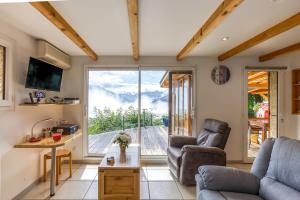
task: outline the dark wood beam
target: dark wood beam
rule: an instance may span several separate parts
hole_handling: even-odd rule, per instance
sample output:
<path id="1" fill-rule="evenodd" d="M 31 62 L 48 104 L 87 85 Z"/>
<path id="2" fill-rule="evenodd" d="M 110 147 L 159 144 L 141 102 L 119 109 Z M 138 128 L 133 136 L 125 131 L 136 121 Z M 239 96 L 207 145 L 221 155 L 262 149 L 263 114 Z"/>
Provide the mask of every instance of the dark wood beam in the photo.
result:
<path id="1" fill-rule="evenodd" d="M 81 49 L 90 57 L 94 60 L 97 60 L 97 55 L 82 38 L 72 27 L 58 12 L 50 3 L 46 1 L 47 2 L 30 2 L 31 5 L 43 15 L 53 24 L 61 31 L 71 40 Z"/>

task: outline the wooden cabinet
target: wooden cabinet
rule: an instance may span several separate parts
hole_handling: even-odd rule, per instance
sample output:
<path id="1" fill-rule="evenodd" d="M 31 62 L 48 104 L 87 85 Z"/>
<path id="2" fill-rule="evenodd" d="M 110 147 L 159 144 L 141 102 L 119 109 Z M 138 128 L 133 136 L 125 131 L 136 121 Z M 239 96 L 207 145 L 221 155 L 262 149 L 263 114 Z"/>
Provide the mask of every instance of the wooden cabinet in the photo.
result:
<path id="1" fill-rule="evenodd" d="M 139 198 L 139 170 L 131 169 L 133 170 L 120 169 L 116 170 L 116 169 L 112 170 L 104 169 L 100 171 L 99 188 L 100 194 L 99 199 L 104 200 L 109 199 L 109 200 L 113 199 L 132 200 L 138 200 Z"/>
<path id="2" fill-rule="evenodd" d="M 300 116 L 300 69 L 296 69 L 292 70 L 292 114 L 299 114 Z"/>
<path id="3" fill-rule="evenodd" d="M 139 147 L 137 144 L 136 146 L 130 145 L 126 152 L 125 160 L 119 151 L 118 146 L 113 146 L 103 159 L 98 169 L 98 191 L 99 199 L 104 200 L 138 200 L 140 196 L 140 166 L 139 151 Z M 109 165 L 105 159 L 114 155 L 115 161 L 114 165 Z"/>

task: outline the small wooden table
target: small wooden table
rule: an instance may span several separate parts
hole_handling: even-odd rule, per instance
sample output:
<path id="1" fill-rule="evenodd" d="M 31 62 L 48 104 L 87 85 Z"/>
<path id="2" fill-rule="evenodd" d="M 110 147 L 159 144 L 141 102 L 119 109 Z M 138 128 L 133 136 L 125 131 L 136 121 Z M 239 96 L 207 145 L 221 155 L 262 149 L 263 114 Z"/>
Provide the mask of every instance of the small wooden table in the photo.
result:
<path id="1" fill-rule="evenodd" d="M 138 144 L 131 144 L 127 150 L 126 148 L 126 158 L 124 162 L 121 162 L 120 160 L 122 156 L 120 153 L 119 146 L 117 145 L 113 145 L 107 154 L 106 154 L 98 168 L 98 187 L 99 191 L 98 195 L 99 199 L 104 200 L 138 200 L 140 197 L 140 148 Z M 107 157 L 110 157 L 114 156 L 116 162 L 112 165 L 107 164 Z"/>
<path id="2" fill-rule="evenodd" d="M 56 148 L 62 146 L 63 146 L 67 143 L 71 142 L 72 141 L 83 134 L 82 133 L 79 129 L 76 133 L 69 135 L 63 135 L 60 141 L 56 142 L 53 141 L 52 137 L 48 138 L 45 138 L 38 142 L 30 143 L 31 142 L 26 142 L 13 146 L 16 148 L 51 148 L 51 169 L 50 188 L 50 196 L 54 196 L 55 194 L 55 181 L 56 157 Z"/>

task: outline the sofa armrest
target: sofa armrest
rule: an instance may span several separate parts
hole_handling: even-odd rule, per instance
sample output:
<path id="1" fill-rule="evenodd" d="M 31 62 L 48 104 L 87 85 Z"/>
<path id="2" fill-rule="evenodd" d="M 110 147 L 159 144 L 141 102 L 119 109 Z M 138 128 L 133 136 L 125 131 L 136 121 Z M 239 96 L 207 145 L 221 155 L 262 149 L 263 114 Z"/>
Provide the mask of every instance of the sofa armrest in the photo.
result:
<path id="1" fill-rule="evenodd" d="M 169 142 L 170 146 L 180 148 L 184 146 L 185 145 L 196 145 L 197 143 L 197 142 L 195 137 L 185 136 L 170 136 L 169 138 Z"/>
<path id="2" fill-rule="evenodd" d="M 259 191 L 260 182 L 258 178 L 252 174 L 247 172 L 242 171 L 234 168 L 218 166 L 210 166 L 201 166 L 198 170 L 199 174 L 195 176 L 198 184 L 197 184 L 200 190 L 208 189 L 209 190 L 222 191 L 233 192 L 253 194 L 257 195 Z"/>

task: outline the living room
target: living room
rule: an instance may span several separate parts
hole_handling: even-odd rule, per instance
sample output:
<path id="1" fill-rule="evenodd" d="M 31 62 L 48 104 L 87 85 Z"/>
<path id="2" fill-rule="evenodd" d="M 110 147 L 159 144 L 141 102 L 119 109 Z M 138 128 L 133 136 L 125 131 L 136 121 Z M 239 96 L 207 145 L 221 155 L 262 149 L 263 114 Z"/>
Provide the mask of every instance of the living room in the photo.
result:
<path id="1" fill-rule="evenodd" d="M 120 133 L 129 133 L 131 142 L 125 154 L 129 159 L 137 144 L 137 165 L 139 180 L 134 195 L 107 197 L 101 199 L 260 199 L 296 199 L 300 197 L 299 186 L 299 164 L 295 163 L 287 179 L 273 178 L 288 186 L 290 198 L 285 196 L 285 191 L 278 190 L 282 196 L 273 191 L 266 194 L 257 189 L 255 184 L 250 184 L 241 189 L 238 184 L 223 190 L 221 186 L 208 188 L 198 185 L 202 182 L 194 178 L 200 165 L 225 165 L 249 172 L 255 157 L 247 152 L 250 143 L 262 149 L 270 143 L 269 137 L 287 137 L 292 139 L 290 145 L 296 141 L 295 148 L 289 150 L 289 155 L 296 155 L 300 145 L 299 117 L 298 72 L 300 61 L 299 54 L 300 2 L 296 0 L 208 0 L 204 1 L 190 0 L 166 0 L 158 1 L 136 0 L 74 0 L 41 2 L 31 1 L 0 1 L 0 37 L 1 69 L 0 78 L 1 82 L 0 117 L 0 157 L 1 199 L 100 199 L 100 188 L 105 189 L 105 182 L 100 183 L 101 174 L 113 155 L 115 165 L 122 164 L 117 154 L 109 155 L 113 147 L 112 141 Z M 219 133 L 224 125 L 230 129 L 224 152 L 223 145 L 211 145 L 221 151 L 221 159 L 203 158 L 201 153 L 187 160 L 188 147 L 179 150 L 180 156 L 170 153 L 172 146 L 183 147 L 179 139 L 185 139 L 185 146 L 196 145 L 195 138 L 209 131 Z M 260 118 L 271 124 L 271 117 L 276 118 L 276 134 L 272 134 L 272 126 L 255 130 L 248 123 L 259 115 L 249 115 L 249 93 L 268 97 L 259 101 L 261 108 L 264 102 L 272 102 L 271 85 L 262 86 L 262 79 L 266 80 L 266 73 L 276 72 L 276 115 L 269 109 L 270 113 Z M 53 90 L 30 82 L 30 66 L 36 66 L 35 62 L 61 72 L 59 87 Z M 99 109 L 110 108 L 116 117 L 118 108 L 122 108 L 121 117 L 105 129 L 103 123 L 92 130 L 92 118 L 101 115 L 90 115 L 95 107 Z M 74 134 L 58 136 L 60 141 L 54 142 L 57 133 L 40 138 L 43 129 L 71 123 L 79 126 Z M 53 48 L 58 54 L 66 57 L 67 69 L 46 59 L 41 49 Z M 221 173 L 229 180 L 235 181 L 228 171 L 220 171 L 204 166 L 201 172 L 207 173 L 212 177 Z M 109 97 L 97 96 L 100 92 L 91 93 L 91 83 L 108 91 Z M 66 149 L 67 155 L 61 161 L 54 159 L 61 154 L 60 149 Z M 135 108 L 130 122 L 126 110 L 131 107 Z M 259 77 L 264 73 L 264 78 L 250 82 L 248 75 Z M 228 196 L 226 192 L 252 196 Z M 174 165 L 173 158 L 179 161 L 180 167 Z M 220 180 L 220 185 L 231 185 Z M 262 87 L 270 93 L 261 92 Z M 89 138 L 98 137 L 94 142 Z M 214 190 L 213 194 L 204 193 Z M 50 143 L 41 143 L 47 139 Z M 206 119 L 215 119 L 219 121 L 211 121 Z M 256 157 L 262 158 L 259 152 Z"/>

